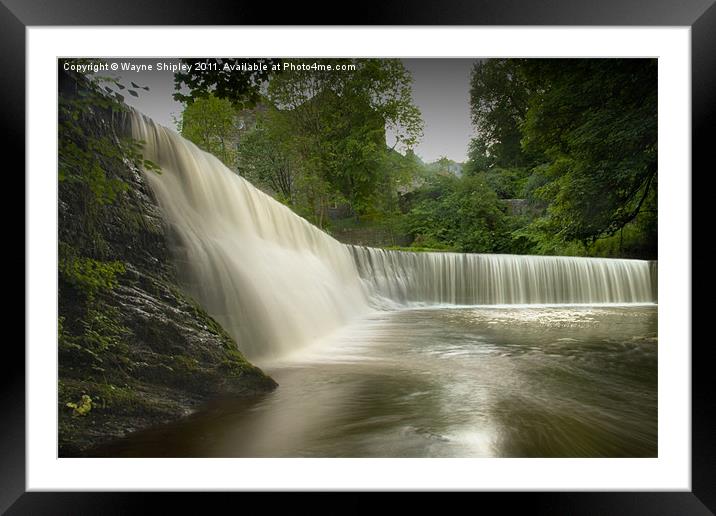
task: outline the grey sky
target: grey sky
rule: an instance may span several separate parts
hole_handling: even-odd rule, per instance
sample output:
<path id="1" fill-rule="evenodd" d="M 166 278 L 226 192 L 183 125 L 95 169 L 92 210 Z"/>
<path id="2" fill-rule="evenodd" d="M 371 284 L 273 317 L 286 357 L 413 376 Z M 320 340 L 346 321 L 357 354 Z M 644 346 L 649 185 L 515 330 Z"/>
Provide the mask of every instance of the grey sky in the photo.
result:
<path id="1" fill-rule="evenodd" d="M 404 63 L 413 76 L 413 100 L 421 111 L 425 124 L 424 136 L 420 144 L 415 148 L 415 152 L 427 162 L 432 162 L 444 155 L 458 162 L 465 162 L 467 155 L 467 148 L 472 132 L 469 110 L 469 86 L 470 72 L 475 59 L 405 59 Z M 171 128 L 175 128 L 172 115 L 177 116 L 181 113 L 182 105 L 171 98 L 174 88 L 172 71 L 117 72 L 127 84 L 132 81 L 142 86 L 150 86 L 150 92 L 140 90 L 139 99 L 125 94 L 126 102 L 152 118 L 157 122 Z M 134 60 L 130 62 L 161 63 L 175 63 L 176 59 L 158 59 Z M 122 60 L 109 60 L 118 62 Z"/>
<path id="2" fill-rule="evenodd" d="M 470 117 L 469 92 L 470 73 L 475 60 L 471 59 L 404 59 L 405 67 L 412 72 L 414 81 L 413 86 L 413 100 L 420 109 L 425 123 L 424 137 L 421 143 L 414 151 L 426 161 L 432 162 L 444 155 L 458 162 L 464 162 L 467 157 L 467 148 L 472 132 Z"/>

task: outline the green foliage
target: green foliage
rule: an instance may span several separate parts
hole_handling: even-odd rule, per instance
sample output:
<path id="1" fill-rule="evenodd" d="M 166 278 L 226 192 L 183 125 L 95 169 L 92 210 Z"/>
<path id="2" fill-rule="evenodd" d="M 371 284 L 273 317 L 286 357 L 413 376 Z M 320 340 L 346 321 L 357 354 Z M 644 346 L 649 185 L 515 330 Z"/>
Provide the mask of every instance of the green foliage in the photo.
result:
<path id="1" fill-rule="evenodd" d="M 634 222 L 627 224 L 618 232 L 613 235 L 596 239 L 591 242 L 582 242 L 566 239 L 563 234 L 553 231 L 552 221 L 547 218 L 539 218 L 530 223 L 516 229 L 513 233 L 513 246 L 521 241 L 527 252 L 538 254 L 573 256 L 588 256 L 638 258 L 642 259 L 656 256 L 657 232 L 655 210 L 654 213 L 644 212 Z"/>
<path id="2" fill-rule="evenodd" d="M 83 394 L 79 402 L 76 403 L 72 402 L 68 402 L 66 405 L 67 407 L 72 409 L 74 416 L 84 416 L 88 414 L 92 408 L 92 400 L 89 395 Z"/>
<path id="3" fill-rule="evenodd" d="M 444 175 L 442 176 L 454 175 L 459 176 L 461 171 L 460 164 L 450 159 L 446 156 L 441 156 L 438 160 L 424 165 L 424 170 L 427 178 L 436 175 Z"/>
<path id="4" fill-rule="evenodd" d="M 261 123 L 243 135 L 237 147 L 238 173 L 260 188 L 266 188 L 273 193 L 279 201 L 289 204 L 295 204 L 295 195 L 297 168 L 288 142 L 282 138 L 271 124 Z"/>
<path id="5" fill-rule="evenodd" d="M 506 167 L 521 165 L 525 162 L 520 143 L 522 136 L 520 129 L 526 113 L 530 96 L 530 85 L 526 79 L 523 70 L 524 59 L 489 59 L 477 62 L 473 67 L 470 86 L 471 111 L 473 124 L 480 136 L 472 145 L 473 157 L 477 157 L 477 153 L 481 151 L 495 165 Z"/>
<path id="6" fill-rule="evenodd" d="M 642 257 L 656 257 L 657 125 L 657 62 L 652 59 L 490 59 L 478 63 L 473 70 L 471 96 L 472 117 L 478 135 L 472 140 L 465 171 L 469 176 L 485 172 L 489 182 L 501 198 L 524 197 L 541 213 L 538 218 L 515 230 L 513 237 L 529 244 L 533 252 L 566 254 L 614 252 L 618 256 L 642 252 Z M 606 245 L 618 233 L 620 246 Z"/>
<path id="7" fill-rule="evenodd" d="M 321 59 L 320 64 L 333 69 L 315 70 L 308 66 L 314 61 L 291 60 L 287 62 L 300 69 L 272 76 L 254 126 L 242 134 L 237 147 L 237 166 L 239 173 L 293 207 L 298 212 L 322 227 L 326 225 L 328 208 L 347 204 L 356 216 L 373 216 L 386 211 L 397 211 L 397 185 L 410 181 L 404 177 L 413 169 L 386 146 L 386 127 L 395 135 L 394 147 L 408 148 L 414 145 L 422 134 L 422 122 L 418 109 L 412 104 L 410 75 L 399 60 L 369 59 Z"/>
<path id="8" fill-rule="evenodd" d="M 122 101 L 124 97 L 118 92 L 128 88 L 114 78 L 64 71 L 63 60 L 58 65 L 59 94 L 58 127 L 58 186 L 60 203 L 59 241 L 72 249 L 73 255 L 99 259 L 107 258 L 109 247 L 99 227 L 115 207 L 127 213 L 127 219 L 132 219 L 131 213 L 134 208 L 128 202 L 127 190 L 132 177 L 128 163 L 159 174 L 159 166 L 142 156 L 143 142 L 131 138 L 125 129 L 125 118 L 128 108 Z M 138 86 L 132 83 L 132 88 L 147 89 Z"/>
<path id="9" fill-rule="evenodd" d="M 256 104 L 260 98 L 260 90 L 262 85 L 273 75 L 280 73 L 280 60 L 272 59 L 204 58 L 206 59 L 186 58 L 181 61 L 192 68 L 175 74 L 175 90 L 174 99 L 186 104 L 191 104 L 197 100 L 212 96 L 230 101 L 236 108 L 249 108 Z M 181 91 L 186 89 L 190 90 L 187 95 Z M 246 65 L 243 71 L 241 65 Z"/>
<path id="10" fill-rule="evenodd" d="M 495 165 L 495 160 L 494 156 L 490 155 L 488 151 L 488 146 L 482 138 L 475 137 L 470 140 L 468 148 L 468 160 L 465 165 L 464 173 L 467 175 L 474 175 L 481 172 L 485 172 Z"/>
<path id="11" fill-rule="evenodd" d="M 74 336 L 65 329 L 65 317 L 59 315 L 58 320 L 58 347 L 60 354 L 70 354 L 81 351 L 80 346 L 75 341 Z"/>
<path id="12" fill-rule="evenodd" d="M 115 202 L 119 194 L 126 190 L 127 186 L 121 178 L 110 176 L 106 171 L 113 161 L 129 160 L 150 170 L 159 171 L 159 167 L 141 155 L 142 142 L 117 133 L 112 125 L 117 117 L 129 109 L 122 101 L 124 97 L 113 88 L 126 89 L 116 78 L 96 76 L 64 71 L 60 61 L 60 93 L 58 103 L 58 179 L 60 184 L 76 185 L 86 192 L 87 203 L 102 205 Z M 93 121 L 103 112 L 109 123 L 98 132 Z M 136 90 L 128 90 L 137 96 Z"/>
<path id="13" fill-rule="evenodd" d="M 106 138 L 87 140 L 87 145 L 83 148 L 70 139 L 60 142 L 59 165 L 59 182 L 78 183 L 85 185 L 93 196 L 96 203 L 101 205 L 114 202 L 118 194 L 126 190 L 127 186 L 122 180 L 115 178 L 108 178 L 99 157 L 105 155 L 112 155 L 117 152 L 117 148 L 112 141 Z M 61 132 L 62 138 L 77 129 L 73 128 Z M 60 103 L 62 110 L 62 99 Z"/>
<path id="14" fill-rule="evenodd" d="M 96 381 L 84 379 L 65 379 L 58 382 L 59 399 L 63 400 L 80 398 L 80 402 L 76 403 L 71 401 L 63 404 L 69 408 L 73 408 L 72 415 L 75 416 L 80 414 L 75 414 L 74 405 L 81 407 L 86 396 L 90 401 L 85 403 L 85 408 L 89 403 L 92 411 L 96 411 L 97 415 L 108 412 L 116 414 L 137 415 L 150 413 L 156 411 L 156 407 L 150 399 L 146 399 L 138 389 L 127 385 L 119 385 L 103 381 Z"/>
<path id="15" fill-rule="evenodd" d="M 386 128 L 391 129 L 396 136 L 395 145 L 413 146 L 422 133 L 422 123 L 419 112 L 412 102 L 410 85 L 412 79 L 400 61 L 371 59 L 347 60 L 322 60 L 335 68 L 339 65 L 353 65 L 355 69 L 350 71 L 333 71 L 316 73 L 312 71 L 286 73 L 273 79 L 269 84 L 267 95 L 274 108 L 267 121 L 277 134 L 282 134 L 302 172 L 301 183 L 306 196 L 302 203 L 313 208 L 313 220 L 322 225 L 328 204 L 343 201 L 349 203 L 356 214 L 365 214 L 374 206 L 379 187 L 386 182 L 387 149 L 385 145 Z"/>
<path id="16" fill-rule="evenodd" d="M 410 151 L 422 134 L 420 111 L 412 104 L 411 76 L 398 59 L 324 59 L 316 61 L 333 69 L 317 70 L 313 62 L 299 59 L 281 61 L 253 60 L 279 66 L 230 74 L 221 67 L 239 60 L 206 60 L 206 69 L 176 75 L 177 90 L 189 87 L 190 94 L 176 93 L 187 105 L 180 127 L 184 134 L 237 170 L 240 174 L 316 224 L 331 230 L 329 218 L 347 207 L 358 225 L 400 227 L 415 238 L 414 246 L 429 248 L 529 253 L 655 257 L 657 233 L 656 61 L 645 59 L 488 59 L 478 62 L 472 71 L 470 106 L 476 135 L 470 143 L 468 160 L 462 169 L 464 180 L 454 178 L 458 165 L 445 157 L 427 166 Z M 241 108 L 251 107 L 254 123 L 237 131 Z M 386 134 L 396 134 L 393 150 L 386 145 Z M 503 199 L 526 199 L 525 203 L 503 203 Z M 279 73 L 286 65 L 295 68 L 287 73 Z"/>
<path id="17" fill-rule="evenodd" d="M 138 391 L 128 386 L 121 386 L 108 383 L 97 383 L 93 382 L 87 384 L 87 390 L 93 394 L 93 400 L 95 409 L 103 411 L 112 411 L 113 413 L 136 414 L 141 414 L 148 413 L 153 408 L 149 400 L 144 399 Z"/>
<path id="18" fill-rule="evenodd" d="M 407 215 L 407 230 L 415 237 L 413 246 L 465 252 L 505 252 L 509 246 L 509 231 L 503 205 L 488 183 L 484 174 L 459 178 L 448 176 L 439 176 L 416 193 L 412 208 Z"/>
<path id="19" fill-rule="evenodd" d="M 143 143 L 124 134 L 124 116 L 128 110 L 119 91 L 125 90 L 137 97 L 136 89 L 149 89 L 131 82 L 131 90 L 115 79 L 64 71 L 61 61 L 59 68 L 59 104 L 58 137 L 60 217 L 58 255 L 59 302 L 58 335 L 61 368 L 85 367 L 97 374 L 110 374 L 106 369 L 109 364 L 112 372 L 117 373 L 116 352 L 123 348 L 129 330 L 120 323 L 118 311 L 105 305 L 107 294 L 119 284 L 120 277 L 126 272 L 124 262 L 110 258 L 113 253 L 106 239 L 107 227 L 112 227 L 119 217 L 124 223 L 137 219 L 137 212 L 128 195 L 132 166 L 159 173 L 159 166 L 141 155 Z"/>
<path id="20" fill-rule="evenodd" d="M 187 104 L 178 125 L 183 135 L 220 159 L 255 184 L 321 227 L 328 225 L 328 209 L 346 205 L 356 217 L 382 218 L 398 212 L 398 186 L 410 184 L 417 169 L 413 159 L 407 160 L 385 144 L 387 131 L 394 135 L 393 148 L 410 149 L 421 137 L 423 124 L 419 110 L 412 103 L 412 77 L 399 59 L 248 60 L 226 59 L 184 59 L 185 64 L 203 63 L 202 67 L 175 74 L 176 98 Z M 244 63 L 252 66 L 250 71 L 236 71 L 229 68 Z M 241 123 L 243 115 L 252 118 L 250 126 Z M 252 68 L 264 63 L 268 66 L 267 70 Z M 280 73 L 285 66 L 293 68 L 290 72 Z"/>
<path id="21" fill-rule="evenodd" d="M 124 263 L 117 261 L 106 262 L 85 257 L 79 257 L 73 254 L 71 248 L 65 244 L 60 243 L 59 271 L 61 279 L 65 281 L 83 293 L 89 299 L 93 299 L 99 291 L 113 289 L 117 284 L 117 275 L 125 272 Z"/>
<path id="22" fill-rule="evenodd" d="M 129 187 L 131 165 L 159 173 L 159 166 L 142 156 L 142 143 L 124 134 L 123 118 L 128 108 L 122 103 L 123 97 L 117 90 L 127 90 L 126 86 L 111 78 L 65 72 L 60 62 L 59 82 L 58 173 L 61 222 L 59 226 L 58 265 L 59 292 L 58 343 L 61 368 L 66 371 L 76 369 L 98 375 L 120 374 L 117 352 L 122 349 L 129 330 L 120 323 L 118 311 L 105 305 L 106 294 L 117 286 L 126 269 L 123 262 L 109 258 L 112 253 L 104 235 L 107 226 L 115 223 L 118 213 L 125 220 L 133 220 L 135 213 L 126 193 Z M 77 410 L 87 413 L 86 404 L 78 403 Z M 130 94 L 137 89 L 148 89 L 132 83 Z"/>
<path id="23" fill-rule="evenodd" d="M 209 95 L 205 97 L 196 99 L 185 107 L 177 124 L 181 134 L 201 148 L 217 157 L 228 167 L 234 169 L 237 163 L 236 143 L 239 133 L 238 112 L 229 100 L 219 98 L 213 95 Z"/>
<path id="24" fill-rule="evenodd" d="M 117 322 L 117 311 L 104 306 L 103 310 L 90 309 L 81 324 L 83 330 L 82 337 L 87 348 L 102 352 L 107 351 L 113 348 L 116 349 L 122 346 L 123 339 L 129 332 L 127 328 Z"/>
<path id="25" fill-rule="evenodd" d="M 634 221 L 645 206 L 656 201 L 657 149 L 657 121 L 656 60 L 606 59 L 602 60 L 569 60 L 558 65 L 550 61 L 525 64 L 524 69 L 531 81 L 539 86 L 530 98 L 528 112 L 524 125 L 524 148 L 542 157 L 544 174 L 550 180 L 535 193 L 548 203 L 548 231 L 558 231 L 565 240 L 575 240 L 589 244 L 600 238 L 612 235 Z"/>
<path id="26" fill-rule="evenodd" d="M 529 170 L 525 168 L 502 168 L 494 167 L 483 173 L 487 182 L 501 199 L 511 199 L 524 198 L 525 190 L 529 176 Z"/>
<path id="27" fill-rule="evenodd" d="M 60 316 L 58 322 L 58 338 L 60 361 L 61 367 L 66 370 L 71 370 L 75 368 L 85 371 L 89 370 L 103 377 L 122 375 L 120 355 L 126 350 L 126 339 L 131 334 L 130 330 L 120 323 L 118 310 L 93 300 L 88 307 L 81 313 L 81 317 L 74 319 L 68 328 L 67 318 Z"/>
<path id="28" fill-rule="evenodd" d="M 380 221 L 390 225 L 399 224 L 402 213 L 400 204 L 401 200 L 399 192 L 411 190 L 424 172 L 424 165 L 412 151 L 406 151 L 405 155 L 393 150 L 389 150 L 384 157 L 382 165 L 382 173 L 379 178 L 378 186 L 372 207 L 365 210 L 366 217 L 376 221 Z"/>

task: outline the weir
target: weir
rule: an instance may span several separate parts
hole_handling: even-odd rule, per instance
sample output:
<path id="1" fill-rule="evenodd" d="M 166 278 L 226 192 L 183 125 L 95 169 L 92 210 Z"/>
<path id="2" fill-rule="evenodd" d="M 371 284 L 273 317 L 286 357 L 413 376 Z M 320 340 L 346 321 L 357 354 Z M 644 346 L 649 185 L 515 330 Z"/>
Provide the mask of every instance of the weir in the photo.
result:
<path id="1" fill-rule="evenodd" d="M 370 291 L 400 304 L 413 303 L 469 305 L 538 304 L 560 304 L 649 303 L 657 301 L 652 288 L 652 268 L 649 261 L 636 260 L 549 256 L 449 253 L 417 253 L 350 246 L 362 279 L 370 285 Z"/>
<path id="2" fill-rule="evenodd" d="M 356 317 L 376 309 L 397 308 L 418 304 L 547 304 L 656 303 L 656 263 L 640 260 L 448 253 L 412 253 L 343 245 L 224 166 L 219 160 L 173 132 L 132 109 L 130 116 L 132 137 L 145 141 L 144 157 L 160 165 L 162 173 L 145 173 L 174 239 L 173 249 L 181 280 L 189 293 L 235 338 L 242 352 L 251 358 L 283 354 L 322 337 Z"/>

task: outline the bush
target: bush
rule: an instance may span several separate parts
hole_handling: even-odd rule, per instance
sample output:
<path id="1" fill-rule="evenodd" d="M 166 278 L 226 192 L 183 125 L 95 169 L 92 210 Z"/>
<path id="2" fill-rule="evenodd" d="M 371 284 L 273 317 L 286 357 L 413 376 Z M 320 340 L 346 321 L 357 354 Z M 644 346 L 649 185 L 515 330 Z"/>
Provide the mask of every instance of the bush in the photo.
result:
<path id="1" fill-rule="evenodd" d="M 529 178 L 529 171 L 525 168 L 493 168 L 485 172 L 485 180 L 495 192 L 500 199 L 507 199 L 524 198 L 526 186 Z"/>
<path id="2" fill-rule="evenodd" d="M 406 218 L 406 229 L 414 238 L 413 245 L 428 248 L 480 253 L 503 252 L 509 249 L 510 243 L 509 227 L 502 203 L 488 182 L 485 173 L 461 178 L 449 177 L 438 177 L 417 193 L 413 205 Z"/>

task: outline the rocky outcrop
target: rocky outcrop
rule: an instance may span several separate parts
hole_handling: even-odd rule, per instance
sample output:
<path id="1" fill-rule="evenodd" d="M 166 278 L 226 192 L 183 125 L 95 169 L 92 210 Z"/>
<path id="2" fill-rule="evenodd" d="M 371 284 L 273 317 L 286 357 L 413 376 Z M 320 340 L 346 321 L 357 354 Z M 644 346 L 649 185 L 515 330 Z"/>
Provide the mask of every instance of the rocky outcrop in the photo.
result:
<path id="1" fill-rule="evenodd" d="M 277 387 L 274 381 L 244 359 L 229 335 L 192 300 L 166 279 L 128 263 L 121 281 L 103 300 L 107 311 L 116 313 L 116 322 L 127 331 L 122 336 L 122 341 L 111 350 L 112 357 L 102 356 L 101 366 L 91 363 L 73 363 L 71 355 L 61 354 L 59 403 L 60 419 L 59 450 L 60 456 L 82 455 L 89 449 L 110 439 L 121 437 L 128 433 L 186 416 L 207 400 L 215 397 L 260 395 Z M 90 396 L 92 407 L 87 414 L 80 416 L 66 404 L 81 399 L 82 395 Z"/>
<path id="2" fill-rule="evenodd" d="M 260 370 L 245 360 L 233 339 L 192 299 L 181 290 L 170 256 L 168 228 L 163 223 L 160 210 L 135 159 L 99 156 L 105 179 L 124 185 L 113 202 L 95 203 L 90 188 L 80 180 L 59 182 L 59 211 L 60 270 L 59 275 L 59 456 L 81 456 L 95 446 L 128 433 L 187 415 L 207 400 L 221 396 L 254 396 L 271 391 L 277 384 Z M 97 110 L 77 122 L 85 136 L 121 144 L 117 121 Z M 84 135 L 72 143 L 82 148 Z M 59 152 L 79 152 L 70 145 Z M 65 76 L 64 84 L 76 85 Z"/>

